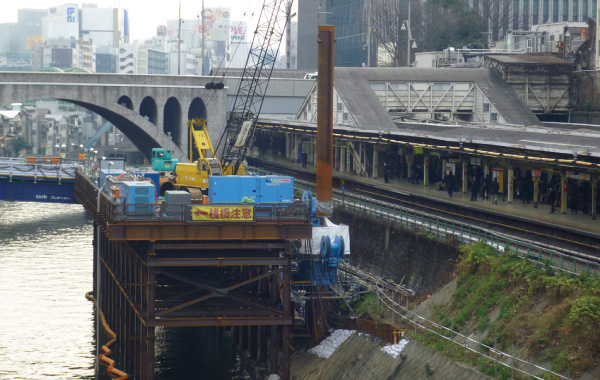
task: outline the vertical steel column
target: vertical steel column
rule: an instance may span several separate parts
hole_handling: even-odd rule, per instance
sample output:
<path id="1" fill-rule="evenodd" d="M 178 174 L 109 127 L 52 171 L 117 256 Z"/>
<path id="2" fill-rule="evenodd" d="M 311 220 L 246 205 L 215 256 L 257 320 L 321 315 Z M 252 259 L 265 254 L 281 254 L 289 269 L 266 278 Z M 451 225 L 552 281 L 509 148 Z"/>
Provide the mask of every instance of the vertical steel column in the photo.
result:
<path id="1" fill-rule="evenodd" d="M 249 336 L 248 335 L 248 327 L 247 325 L 243 325 L 242 327 L 241 325 L 241 346 L 242 350 L 247 351 L 249 346 L 248 343 Z"/>
<path id="2" fill-rule="evenodd" d="M 284 317 L 288 317 L 292 316 L 291 303 L 291 252 L 289 248 L 289 243 L 286 243 L 286 250 L 285 255 L 286 261 L 283 270 L 283 298 L 282 302 Z M 291 333 L 291 325 L 284 325 L 282 329 L 282 380 L 291 380 L 290 365 L 290 355 Z"/>
<path id="3" fill-rule="evenodd" d="M 377 179 L 378 177 L 378 158 L 379 144 L 377 143 L 373 145 L 374 150 L 373 153 L 373 174 L 372 174 L 374 179 Z"/>
<path id="4" fill-rule="evenodd" d="M 430 159 L 429 155 L 425 155 L 424 160 L 423 179 L 423 184 L 424 186 L 428 186 L 429 184 L 429 173 L 430 167 L 429 169 L 430 163 Z"/>
<path id="5" fill-rule="evenodd" d="M 591 215 L 593 220 L 596 220 L 597 196 L 596 198 L 597 184 L 598 178 L 595 174 L 591 174 L 591 192 L 592 196 L 591 205 Z"/>
<path id="6" fill-rule="evenodd" d="M 539 187 L 539 181 L 540 177 L 535 176 L 533 177 L 534 181 L 534 197 L 533 201 L 534 205 L 534 208 L 538 208 Z"/>
<path id="7" fill-rule="evenodd" d="M 250 357 L 252 360 L 256 360 L 258 356 L 257 354 L 258 352 L 258 326 L 254 325 L 250 326 Z"/>
<path id="8" fill-rule="evenodd" d="M 467 162 L 463 156 L 462 163 L 462 192 L 463 194 L 467 192 L 468 177 L 467 166 Z"/>
<path id="9" fill-rule="evenodd" d="M 334 27 L 331 25 L 320 25 L 318 29 L 318 69 L 319 75 L 317 81 L 318 85 L 317 118 L 317 168 L 316 172 L 317 194 L 317 216 L 331 216 L 333 212 L 332 193 L 332 158 L 333 136 L 333 102 L 334 62 Z"/>
<path id="10" fill-rule="evenodd" d="M 233 326 L 233 345 L 235 346 L 239 344 L 240 342 L 240 326 Z"/>
<path id="11" fill-rule="evenodd" d="M 268 339 L 268 335 L 267 326 L 260 326 L 260 338 L 259 361 L 265 363 L 266 365 L 268 353 L 268 345 L 267 341 Z"/>
<path id="12" fill-rule="evenodd" d="M 561 214 L 565 214 L 567 209 L 567 198 L 568 184 L 566 176 L 566 172 L 561 172 Z"/>
<path id="13" fill-rule="evenodd" d="M 270 347 L 270 370 L 272 374 L 279 374 L 278 365 L 278 351 L 279 347 L 278 332 L 278 326 L 272 324 L 271 328 Z M 278 284 L 276 276 L 272 276 L 270 291 L 271 306 L 276 307 L 278 300 Z"/>
<path id="14" fill-rule="evenodd" d="M 513 199 L 514 173 L 512 166 L 511 167 L 509 162 L 509 164 L 507 173 L 507 190 L 506 188 L 507 194 L 507 202 L 509 203 L 513 203 Z"/>
<path id="15" fill-rule="evenodd" d="M 156 288 L 156 275 L 155 268 L 147 266 L 147 275 L 146 282 L 144 285 L 146 292 L 145 296 L 146 300 L 146 321 L 150 322 L 155 320 L 155 310 Z M 146 333 L 144 338 L 146 356 L 145 369 L 148 380 L 154 380 L 155 350 L 155 327 L 150 327 L 145 330 Z M 152 247 L 149 254 L 150 256 L 154 255 L 154 247 Z"/>

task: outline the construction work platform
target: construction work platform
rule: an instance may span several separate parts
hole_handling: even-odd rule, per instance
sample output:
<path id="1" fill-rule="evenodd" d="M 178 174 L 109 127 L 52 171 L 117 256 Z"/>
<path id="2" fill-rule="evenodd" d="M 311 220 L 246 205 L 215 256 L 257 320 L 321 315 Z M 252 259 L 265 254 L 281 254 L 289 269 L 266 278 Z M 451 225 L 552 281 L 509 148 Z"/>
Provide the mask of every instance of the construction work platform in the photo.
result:
<path id="1" fill-rule="evenodd" d="M 127 358 L 126 362 L 116 364 L 135 379 L 154 380 L 155 327 L 213 327 L 233 329 L 234 341 L 249 352 L 250 357 L 267 363 L 271 373 L 277 373 L 284 379 L 290 379 L 290 344 L 293 315 L 291 305 L 291 256 L 295 239 L 311 239 L 312 233 L 308 207 L 302 203 L 249 205 L 245 204 L 198 204 L 175 206 L 163 204 L 125 205 L 114 203 L 87 177 L 78 171 L 75 186 L 75 196 L 95 221 L 94 293 L 109 325 L 117 334 L 116 357 Z"/>

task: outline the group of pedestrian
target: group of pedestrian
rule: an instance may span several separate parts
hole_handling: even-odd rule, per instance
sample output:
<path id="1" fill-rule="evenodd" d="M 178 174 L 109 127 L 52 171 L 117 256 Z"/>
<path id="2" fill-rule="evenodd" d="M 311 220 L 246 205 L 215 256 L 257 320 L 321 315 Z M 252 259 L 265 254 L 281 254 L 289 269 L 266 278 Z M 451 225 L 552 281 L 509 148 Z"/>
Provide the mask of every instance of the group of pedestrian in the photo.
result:
<path id="1" fill-rule="evenodd" d="M 497 195 L 499 191 L 500 186 L 495 177 L 492 181 L 489 175 L 487 175 L 483 178 L 476 175 L 472 177 L 471 188 L 471 197 L 470 201 L 476 201 L 480 193 L 483 199 L 490 199 L 490 195 L 493 204 L 497 204 Z"/>

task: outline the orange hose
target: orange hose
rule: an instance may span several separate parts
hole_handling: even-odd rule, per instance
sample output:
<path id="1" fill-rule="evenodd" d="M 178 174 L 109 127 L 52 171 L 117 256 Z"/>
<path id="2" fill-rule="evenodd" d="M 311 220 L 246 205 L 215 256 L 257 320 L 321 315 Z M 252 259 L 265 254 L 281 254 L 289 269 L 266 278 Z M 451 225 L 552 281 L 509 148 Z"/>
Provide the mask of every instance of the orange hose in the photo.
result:
<path id="1" fill-rule="evenodd" d="M 92 291 L 85 293 L 85 297 L 89 300 L 92 301 L 98 310 L 101 320 L 103 326 L 107 332 L 112 338 L 107 344 L 102 346 L 101 348 L 104 353 L 98 356 L 99 362 L 107 366 L 107 372 L 109 375 L 117 380 L 127 380 L 131 377 L 124 372 L 115 368 L 115 361 L 108 357 L 112 352 L 109 347 L 113 345 L 117 341 L 117 337 L 116 335 L 109 326 L 107 322 L 103 312 L 99 307 L 96 299 L 92 295 Z"/>

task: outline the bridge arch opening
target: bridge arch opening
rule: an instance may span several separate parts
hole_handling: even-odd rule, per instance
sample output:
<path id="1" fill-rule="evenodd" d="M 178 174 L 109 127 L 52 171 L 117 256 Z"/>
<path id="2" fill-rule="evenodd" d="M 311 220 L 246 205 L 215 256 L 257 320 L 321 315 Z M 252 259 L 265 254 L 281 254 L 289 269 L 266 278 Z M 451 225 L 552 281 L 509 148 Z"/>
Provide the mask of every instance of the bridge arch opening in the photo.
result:
<path id="1" fill-rule="evenodd" d="M 152 124 L 157 125 L 157 105 L 155 101 L 151 96 L 146 96 L 143 100 L 140 105 L 140 112 L 139 110 L 140 115 L 147 118 Z"/>
<path id="2" fill-rule="evenodd" d="M 133 110 L 133 103 L 131 99 L 127 96 L 124 95 L 119 98 L 118 103 L 119 104 L 131 110 Z"/>
<path id="3" fill-rule="evenodd" d="M 188 112 L 188 120 L 195 119 L 197 118 L 207 120 L 207 113 L 206 106 L 204 102 L 201 98 L 197 97 L 192 100 Z M 188 132 L 187 142 L 189 147 L 193 146 L 194 143 Z M 193 151 L 193 156 L 189 158 L 191 162 L 198 159 L 198 155 L 197 152 Z"/>
<path id="4" fill-rule="evenodd" d="M 207 119 L 207 111 L 206 106 L 204 102 L 201 98 L 197 97 L 195 98 L 194 98 L 190 105 L 188 113 L 188 119 L 200 118 Z"/>
<path id="5" fill-rule="evenodd" d="M 175 144 L 180 145 L 181 139 L 181 129 L 180 131 L 182 111 L 181 106 L 179 102 L 175 97 L 170 97 L 167 101 L 164 108 L 164 114 L 163 127 L 166 134 L 171 136 L 172 140 Z"/>

